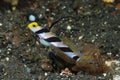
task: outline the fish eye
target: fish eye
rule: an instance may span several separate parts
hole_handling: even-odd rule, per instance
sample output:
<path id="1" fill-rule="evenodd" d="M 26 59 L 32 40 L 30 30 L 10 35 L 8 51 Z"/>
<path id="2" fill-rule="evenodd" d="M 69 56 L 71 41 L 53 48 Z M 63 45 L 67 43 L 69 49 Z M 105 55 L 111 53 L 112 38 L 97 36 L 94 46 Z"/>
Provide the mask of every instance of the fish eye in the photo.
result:
<path id="1" fill-rule="evenodd" d="M 33 27 L 36 27 L 35 23 L 34 25 L 33 23 Z"/>
<path id="2" fill-rule="evenodd" d="M 32 22 L 28 24 L 29 29 L 30 28 L 37 27 L 38 25 L 38 23 L 36 22 Z"/>

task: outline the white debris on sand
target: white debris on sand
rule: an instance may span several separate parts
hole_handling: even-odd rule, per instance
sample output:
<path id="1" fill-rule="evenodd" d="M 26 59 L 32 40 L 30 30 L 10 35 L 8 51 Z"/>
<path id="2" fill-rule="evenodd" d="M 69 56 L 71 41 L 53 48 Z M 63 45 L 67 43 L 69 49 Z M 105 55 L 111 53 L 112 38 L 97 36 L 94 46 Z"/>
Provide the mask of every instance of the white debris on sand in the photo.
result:
<path id="1" fill-rule="evenodd" d="M 113 80 L 120 80 L 120 75 L 113 75 Z"/>
<path id="2" fill-rule="evenodd" d="M 110 67 L 112 67 L 110 68 L 114 71 L 111 73 L 115 73 L 115 75 L 113 75 L 113 80 L 120 80 L 120 61 L 118 60 L 112 60 L 110 61 L 106 61 L 106 64 Z"/>

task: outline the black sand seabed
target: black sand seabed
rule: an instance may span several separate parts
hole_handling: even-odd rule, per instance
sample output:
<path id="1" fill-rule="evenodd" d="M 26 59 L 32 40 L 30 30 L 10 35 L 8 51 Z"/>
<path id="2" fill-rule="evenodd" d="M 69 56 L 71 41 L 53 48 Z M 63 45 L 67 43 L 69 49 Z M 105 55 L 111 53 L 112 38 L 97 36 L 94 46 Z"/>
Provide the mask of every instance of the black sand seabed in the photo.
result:
<path id="1" fill-rule="evenodd" d="M 66 1 L 58 0 L 40 0 L 42 1 L 37 0 L 28 2 L 27 0 L 23 1 L 21 0 L 19 4 L 17 6 L 16 10 L 12 11 L 11 12 L 11 7 L 0 5 L 0 80 L 89 80 L 114 80 L 120 80 L 120 61 L 119 63 L 120 57 L 119 59 L 120 53 L 120 10 L 116 10 L 115 6 L 119 1 L 117 3 L 117 1 L 113 3 L 107 4 L 101 1 L 93 0 L 80 0 L 82 1 L 76 0 L 64 0 Z M 81 48 L 81 44 L 85 44 L 82 42 L 86 42 L 95 44 L 101 51 L 101 55 L 107 56 L 105 57 L 109 59 L 115 60 L 111 66 L 111 70 L 110 72 L 95 76 L 89 75 L 90 74 L 80 72 L 76 75 L 60 75 L 60 74 L 57 70 L 53 72 L 47 72 L 42 70 L 41 68 L 43 56 L 47 57 L 48 52 L 48 48 L 45 47 L 40 44 L 38 38 L 31 32 L 26 27 L 28 23 L 26 20 L 26 15 L 27 11 L 31 8 L 33 8 L 36 13 L 38 14 L 41 25 L 47 28 L 52 23 L 60 19 L 53 27 L 53 32 L 60 37 L 64 37 L 64 36 L 69 39 L 76 45 Z M 29 3 L 32 2 L 34 3 Z"/>

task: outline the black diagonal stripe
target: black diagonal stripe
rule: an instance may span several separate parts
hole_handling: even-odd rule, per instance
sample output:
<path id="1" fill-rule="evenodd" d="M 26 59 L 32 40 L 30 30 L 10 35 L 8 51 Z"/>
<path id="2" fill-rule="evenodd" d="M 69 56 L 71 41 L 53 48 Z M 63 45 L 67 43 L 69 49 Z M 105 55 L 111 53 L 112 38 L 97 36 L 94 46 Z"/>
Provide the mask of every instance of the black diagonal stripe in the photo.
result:
<path id="1" fill-rule="evenodd" d="M 61 40 L 57 37 L 51 37 L 46 39 L 45 40 L 45 41 L 50 42 L 61 42 Z"/>
<path id="2" fill-rule="evenodd" d="M 40 30 L 35 32 L 37 34 L 49 32 L 49 30 L 48 30 L 44 28 Z"/>
<path id="3" fill-rule="evenodd" d="M 74 52 L 68 47 L 57 47 L 64 52 Z"/>
<path id="4" fill-rule="evenodd" d="M 80 57 L 77 56 L 74 56 L 73 59 L 76 60 Z"/>

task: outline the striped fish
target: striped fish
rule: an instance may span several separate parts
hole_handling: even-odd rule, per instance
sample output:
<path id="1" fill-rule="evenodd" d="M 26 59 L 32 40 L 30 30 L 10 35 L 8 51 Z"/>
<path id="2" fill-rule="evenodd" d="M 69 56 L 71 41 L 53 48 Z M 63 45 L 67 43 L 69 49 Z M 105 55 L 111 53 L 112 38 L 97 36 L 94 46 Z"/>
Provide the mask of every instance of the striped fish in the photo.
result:
<path id="1" fill-rule="evenodd" d="M 46 46 L 53 46 L 57 48 L 63 52 L 64 54 L 73 59 L 76 61 L 78 61 L 80 59 L 78 55 L 77 55 L 65 44 L 60 40 L 62 39 L 60 39 L 54 34 L 47 29 L 39 25 L 35 20 L 35 19 L 34 15 L 29 15 L 28 17 L 30 18 L 28 18 L 30 22 L 28 25 L 28 28 L 40 38 L 41 45 L 42 44 Z"/>

